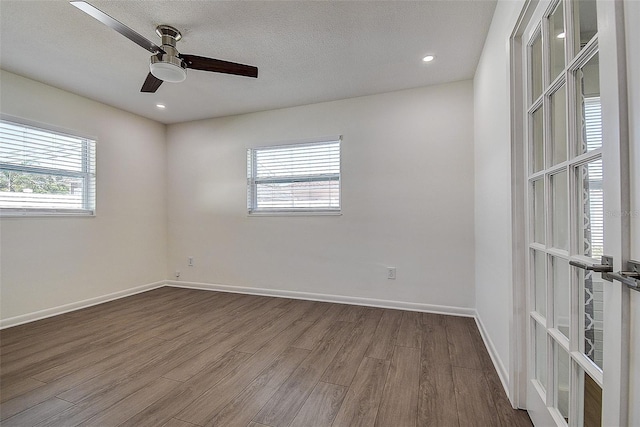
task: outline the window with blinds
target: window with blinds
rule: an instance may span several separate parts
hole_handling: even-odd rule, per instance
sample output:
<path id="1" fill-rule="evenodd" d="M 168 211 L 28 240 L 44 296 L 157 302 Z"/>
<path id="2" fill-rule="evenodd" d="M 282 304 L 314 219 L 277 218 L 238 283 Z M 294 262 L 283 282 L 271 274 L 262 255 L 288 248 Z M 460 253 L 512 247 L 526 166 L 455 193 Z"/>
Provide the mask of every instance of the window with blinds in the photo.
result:
<path id="1" fill-rule="evenodd" d="M 64 215 L 68 214 L 93 215 L 95 210 L 95 141 L 88 139 L 24 125 L 0 119 L 0 212 L 3 216 L 22 215 Z"/>
<path id="2" fill-rule="evenodd" d="M 604 211 L 603 188 L 603 175 L 602 160 L 587 163 L 588 206 L 589 212 L 591 239 L 591 257 L 598 258 L 604 255 Z M 599 97 L 584 97 L 584 138 L 586 145 L 586 150 L 591 151 L 602 147 L 602 122 L 601 101 Z"/>
<path id="3" fill-rule="evenodd" d="M 247 207 L 250 214 L 263 213 L 339 213 L 341 208 L 340 181 L 340 150 L 341 138 L 337 137 L 318 142 L 293 144 L 247 149 Z"/>
<path id="4" fill-rule="evenodd" d="M 584 138 L 586 145 L 586 150 L 589 151 L 602 147 L 602 117 L 600 96 L 596 97 L 585 97 L 583 101 L 584 109 Z"/>

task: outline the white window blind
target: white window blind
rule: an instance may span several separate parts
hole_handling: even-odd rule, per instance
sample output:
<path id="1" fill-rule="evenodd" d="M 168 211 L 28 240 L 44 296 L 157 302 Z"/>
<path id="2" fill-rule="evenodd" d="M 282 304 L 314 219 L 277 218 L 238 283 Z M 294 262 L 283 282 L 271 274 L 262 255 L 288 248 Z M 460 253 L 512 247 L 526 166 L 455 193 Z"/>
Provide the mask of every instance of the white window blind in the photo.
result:
<path id="1" fill-rule="evenodd" d="M 95 208 L 95 141 L 88 139 L 6 121 L 0 119 L 0 210 L 3 215 L 39 215 L 72 214 L 93 215 Z"/>
<path id="2" fill-rule="evenodd" d="M 584 135 L 587 152 L 602 147 L 602 118 L 600 97 L 586 97 L 584 100 Z"/>
<path id="3" fill-rule="evenodd" d="M 589 215 L 591 235 L 591 254 L 593 258 L 598 258 L 604 254 L 604 212 L 603 189 L 603 171 L 602 160 L 587 163 L 588 181 L 589 211 Z M 584 97 L 584 135 L 587 152 L 602 147 L 602 123 L 601 102 L 600 97 Z"/>
<path id="4" fill-rule="evenodd" d="M 274 213 L 307 212 L 316 213 L 340 211 L 340 151 L 341 137 L 318 142 L 294 144 L 247 149 L 247 205 L 249 213 Z"/>

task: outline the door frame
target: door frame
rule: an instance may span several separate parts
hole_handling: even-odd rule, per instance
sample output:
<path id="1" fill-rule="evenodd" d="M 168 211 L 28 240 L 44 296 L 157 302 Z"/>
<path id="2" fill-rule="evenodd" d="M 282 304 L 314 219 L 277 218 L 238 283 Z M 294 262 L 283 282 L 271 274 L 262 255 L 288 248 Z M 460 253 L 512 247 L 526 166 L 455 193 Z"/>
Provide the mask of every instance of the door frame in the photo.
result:
<path id="1" fill-rule="evenodd" d="M 631 207 L 629 148 L 629 129 L 627 75 L 624 10 L 624 1 L 599 1 L 597 5 L 598 25 L 603 21 L 604 31 L 600 32 L 598 37 L 600 57 L 600 79 L 603 129 L 603 141 L 612 140 L 619 142 L 605 148 L 603 143 L 603 167 L 608 175 L 617 170 L 620 179 L 604 181 L 605 197 L 613 198 L 613 205 L 622 211 L 629 212 Z M 603 425 L 628 425 L 629 408 L 630 310 L 630 288 L 615 280 L 613 283 L 604 282 L 610 289 L 611 303 L 620 310 L 605 312 L 603 322 L 620 326 L 612 330 L 608 328 L 604 338 L 604 348 L 616 348 L 621 357 L 619 360 L 604 359 L 603 371 L 620 371 L 619 378 L 608 375 L 603 376 L 603 390 L 608 390 L 608 398 L 603 392 Z M 614 271 L 622 271 L 630 259 L 631 225 L 630 216 L 617 215 L 613 212 L 605 212 L 604 225 L 606 232 L 620 237 L 621 241 L 617 247 L 607 247 L 605 240 L 605 252 L 614 258 Z"/>
<path id="2" fill-rule="evenodd" d="M 526 80 L 522 60 L 522 53 L 528 42 L 522 37 L 540 1 L 536 0 L 525 0 L 508 42 L 510 80 L 509 84 L 511 136 L 511 240 L 512 306 L 510 333 L 509 399 L 514 407 L 525 408 L 528 384 L 529 313 L 527 309 L 527 290 L 526 257 L 528 257 L 525 185 L 527 178 L 524 137 L 526 129 L 526 108 L 524 102 Z M 608 174 L 619 171 L 619 179 L 605 181 L 605 195 L 616 199 L 606 203 L 620 207 L 620 211 L 630 211 L 630 184 L 629 135 L 624 17 L 624 3 L 620 1 L 598 1 L 598 40 L 600 60 L 603 140 L 619 141 L 603 151 L 603 164 Z M 619 376 L 604 375 L 604 383 L 607 393 L 603 397 L 603 425 L 628 425 L 629 400 L 630 290 L 620 282 L 608 283 L 611 304 L 620 309 L 604 315 L 608 324 L 618 324 L 619 328 L 607 329 L 604 346 L 617 346 L 620 359 L 605 361 L 604 370 L 610 372 L 619 371 Z M 630 258 L 630 218 L 625 215 L 605 214 L 605 230 L 621 238 L 619 248 L 605 247 L 607 254 L 614 257 L 614 271 L 620 271 Z"/>
<path id="3" fill-rule="evenodd" d="M 540 0 L 526 0 L 509 39 L 511 147 L 512 251 L 512 312 L 510 346 L 510 383 L 509 398 L 514 406 L 525 409 L 528 377 L 527 372 L 528 315 L 527 308 L 527 268 L 526 258 L 528 254 L 527 243 L 526 198 L 523 190 L 527 181 L 525 159 L 526 146 L 524 139 L 526 126 L 524 100 L 526 81 L 524 77 L 525 72 L 522 61 L 522 49 L 526 48 L 526 40 L 523 44 L 522 36 Z"/>

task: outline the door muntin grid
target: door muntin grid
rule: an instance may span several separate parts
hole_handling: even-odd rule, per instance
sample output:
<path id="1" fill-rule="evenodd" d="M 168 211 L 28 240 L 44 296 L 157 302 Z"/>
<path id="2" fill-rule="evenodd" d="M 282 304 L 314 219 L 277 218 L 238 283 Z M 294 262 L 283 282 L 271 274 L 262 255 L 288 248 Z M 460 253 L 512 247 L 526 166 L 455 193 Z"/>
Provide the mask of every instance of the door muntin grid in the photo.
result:
<path id="1" fill-rule="evenodd" d="M 586 371 L 602 386 L 601 353 L 596 344 L 603 334 L 596 309 L 598 290 L 597 280 L 590 274 L 585 275 L 568 265 L 569 260 L 601 255 L 604 237 L 597 223 L 602 212 L 601 124 L 599 118 L 599 91 L 594 90 L 598 77 L 597 32 L 590 32 L 591 25 L 588 1 L 580 10 L 574 1 L 553 1 L 537 27 L 531 31 L 527 47 L 527 139 L 528 191 L 529 281 L 530 340 L 532 347 L 529 375 L 556 422 L 574 424 L 583 417 L 578 415 L 580 404 L 570 404 L 570 396 L 582 396 L 583 376 Z"/>

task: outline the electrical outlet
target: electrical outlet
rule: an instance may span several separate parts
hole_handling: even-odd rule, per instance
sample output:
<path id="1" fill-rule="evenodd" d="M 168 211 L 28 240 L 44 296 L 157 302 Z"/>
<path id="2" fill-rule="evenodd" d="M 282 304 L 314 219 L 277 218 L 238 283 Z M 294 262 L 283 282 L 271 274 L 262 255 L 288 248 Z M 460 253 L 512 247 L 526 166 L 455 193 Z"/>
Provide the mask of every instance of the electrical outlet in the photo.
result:
<path id="1" fill-rule="evenodd" d="M 188 257 L 188 265 L 189 267 L 193 267 L 194 265 L 194 258 L 192 257 Z"/>
<path id="2" fill-rule="evenodd" d="M 396 278 L 396 268 L 394 267 L 388 267 L 387 270 L 387 278 L 391 280 L 395 280 Z"/>

